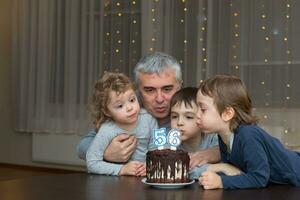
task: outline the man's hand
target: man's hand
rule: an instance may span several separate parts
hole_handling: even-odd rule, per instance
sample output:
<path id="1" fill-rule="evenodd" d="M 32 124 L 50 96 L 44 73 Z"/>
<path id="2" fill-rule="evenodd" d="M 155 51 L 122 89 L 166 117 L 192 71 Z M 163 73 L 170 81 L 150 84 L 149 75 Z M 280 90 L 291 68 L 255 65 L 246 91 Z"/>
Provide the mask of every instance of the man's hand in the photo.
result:
<path id="1" fill-rule="evenodd" d="M 210 171 L 206 171 L 202 173 L 201 177 L 199 177 L 199 184 L 203 186 L 204 189 L 212 189 L 223 188 L 223 186 L 222 181 L 220 176 L 214 172 Z"/>
<path id="2" fill-rule="evenodd" d="M 194 167 L 203 165 L 209 163 L 215 163 L 220 161 L 220 153 L 218 145 L 217 147 L 213 147 L 208 149 L 199 151 L 195 153 L 191 153 L 190 156 L 190 169 L 194 168 Z"/>
<path id="3" fill-rule="evenodd" d="M 137 145 L 137 141 L 136 137 L 128 135 L 129 134 L 121 134 L 117 136 L 116 136 L 107 147 L 104 153 L 104 159 L 111 162 L 127 162 L 130 157 L 135 150 Z"/>
<path id="4" fill-rule="evenodd" d="M 137 161 L 131 161 L 129 162 L 122 167 L 119 173 L 119 175 L 128 175 L 137 176 L 141 176 L 143 172 L 143 169 L 145 169 L 145 164 L 141 162 Z"/>

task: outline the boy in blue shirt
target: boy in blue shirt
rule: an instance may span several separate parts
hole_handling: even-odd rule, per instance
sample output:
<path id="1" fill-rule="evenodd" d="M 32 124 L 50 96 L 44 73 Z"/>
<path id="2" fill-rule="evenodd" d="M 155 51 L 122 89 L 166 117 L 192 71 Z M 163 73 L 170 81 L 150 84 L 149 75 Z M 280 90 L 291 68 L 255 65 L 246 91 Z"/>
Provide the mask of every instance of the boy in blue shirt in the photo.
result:
<path id="1" fill-rule="evenodd" d="M 216 173 L 213 164 L 199 179 L 199 183 L 203 185 L 204 189 L 208 189 L 223 188 L 227 189 L 244 188 L 256 188 L 265 187 L 269 182 L 280 184 L 290 184 L 296 186 L 300 186 L 300 153 L 291 151 L 287 149 L 275 138 L 271 136 L 258 126 L 256 125 L 257 120 L 252 114 L 252 109 L 251 100 L 244 85 L 240 79 L 234 76 L 220 75 L 201 82 L 197 96 L 197 104 L 199 108 L 197 115 L 199 125 L 204 133 L 218 133 L 222 162 L 231 164 L 243 171 L 240 175 L 230 176 Z"/>

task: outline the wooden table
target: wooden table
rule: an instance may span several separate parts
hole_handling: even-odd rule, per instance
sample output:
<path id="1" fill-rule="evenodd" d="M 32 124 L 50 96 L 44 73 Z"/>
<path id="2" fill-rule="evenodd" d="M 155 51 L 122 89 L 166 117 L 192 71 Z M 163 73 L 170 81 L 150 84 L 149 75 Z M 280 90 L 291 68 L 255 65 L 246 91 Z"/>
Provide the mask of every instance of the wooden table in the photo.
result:
<path id="1" fill-rule="evenodd" d="M 230 200 L 239 199 L 243 200 L 250 199 L 258 200 L 279 199 L 295 199 L 300 200 L 300 188 L 289 186 L 285 186 L 273 185 L 263 189 L 235 190 L 204 190 L 199 186 L 197 182 L 189 186 L 178 189 L 159 189 L 148 186 L 141 182 L 141 178 L 129 177 L 121 177 L 94 175 L 83 173 L 79 173 L 77 174 L 69 174 L 33 177 L 28 178 L 5 181 L 0 182 L 0 200 L 76 200 L 111 199 L 146 200 L 162 199 L 171 200 L 195 200 L 193 199 L 202 200 L 210 199 L 215 200 L 226 199 Z"/>

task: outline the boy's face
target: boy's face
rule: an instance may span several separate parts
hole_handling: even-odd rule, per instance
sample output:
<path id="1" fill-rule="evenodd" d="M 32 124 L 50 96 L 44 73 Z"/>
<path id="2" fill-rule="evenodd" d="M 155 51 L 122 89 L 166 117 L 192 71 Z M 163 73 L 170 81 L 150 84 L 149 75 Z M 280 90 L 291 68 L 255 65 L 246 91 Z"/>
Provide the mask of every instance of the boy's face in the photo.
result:
<path id="1" fill-rule="evenodd" d="M 181 140 L 184 141 L 197 137 L 201 134 L 201 130 L 197 125 L 197 120 L 196 116 L 197 112 L 197 106 L 193 101 L 192 103 L 192 107 L 186 107 L 183 101 L 174 105 L 171 109 L 171 128 L 177 129 L 180 130 L 181 134 Z"/>
<path id="2" fill-rule="evenodd" d="M 200 89 L 197 94 L 197 103 L 198 107 L 197 118 L 197 123 L 198 125 L 204 133 L 211 133 L 216 132 L 218 133 L 224 129 L 225 124 L 220 115 L 214 103 L 214 99 L 208 96 L 204 96 L 201 92 Z"/>
<path id="3" fill-rule="evenodd" d="M 140 107 L 136 97 L 135 93 L 131 88 L 123 93 L 118 94 L 114 91 L 110 91 L 109 96 L 109 101 L 107 105 L 107 109 L 108 113 L 107 113 L 119 126 L 123 128 L 130 127 L 135 124 L 136 120 L 137 121 L 140 110 Z"/>

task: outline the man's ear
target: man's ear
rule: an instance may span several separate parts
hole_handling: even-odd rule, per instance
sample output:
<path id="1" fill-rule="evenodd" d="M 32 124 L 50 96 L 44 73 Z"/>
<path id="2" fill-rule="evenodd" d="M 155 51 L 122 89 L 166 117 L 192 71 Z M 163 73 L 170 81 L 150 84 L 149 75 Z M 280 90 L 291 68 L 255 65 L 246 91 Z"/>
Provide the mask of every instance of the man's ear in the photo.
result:
<path id="1" fill-rule="evenodd" d="M 233 107 L 226 107 L 224 111 L 222 112 L 221 116 L 224 121 L 229 121 L 233 118 L 235 114 L 235 109 L 234 111 Z"/>

